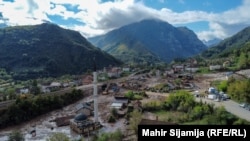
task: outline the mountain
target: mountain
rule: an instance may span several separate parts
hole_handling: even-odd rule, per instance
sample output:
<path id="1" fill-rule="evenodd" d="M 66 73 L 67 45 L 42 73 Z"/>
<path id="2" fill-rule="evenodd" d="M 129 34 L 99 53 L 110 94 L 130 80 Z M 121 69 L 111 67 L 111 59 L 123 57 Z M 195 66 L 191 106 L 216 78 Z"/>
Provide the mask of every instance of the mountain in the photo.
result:
<path id="1" fill-rule="evenodd" d="M 156 19 L 149 19 L 127 25 L 109 32 L 107 34 L 89 38 L 88 39 L 91 43 L 114 56 L 127 63 L 136 61 L 139 62 L 152 62 L 163 61 L 169 63 L 175 58 L 184 58 L 189 57 L 195 55 L 199 53 L 207 48 L 197 37 L 194 32 L 185 27 L 179 27 L 177 28 L 166 22 Z"/>
<path id="2" fill-rule="evenodd" d="M 202 57 L 207 58 L 211 58 L 221 56 L 223 56 L 223 54 L 227 54 L 229 52 L 233 51 L 233 50 L 241 47 L 250 40 L 250 26 L 249 26 L 240 31 L 234 35 L 222 41 L 217 45 L 210 48 L 208 48 L 208 50 L 202 52 L 201 55 Z"/>
<path id="3" fill-rule="evenodd" d="M 21 26 L 7 27 L 0 30 L 0 68 L 5 68 L 7 71 L 12 73 L 16 79 L 27 79 L 39 77 L 50 76 L 55 77 L 66 74 L 79 74 L 89 70 L 93 70 L 93 58 L 95 58 L 97 67 L 99 70 L 106 66 L 113 65 L 118 65 L 122 63 L 117 59 L 95 47 L 90 43 L 78 32 L 62 28 L 54 24 L 44 23 L 44 24 L 29 26 Z"/>
<path id="4" fill-rule="evenodd" d="M 222 40 L 218 38 L 213 39 L 208 41 L 203 41 L 203 42 L 207 47 L 211 47 L 216 45 L 220 43 Z"/>
<path id="5" fill-rule="evenodd" d="M 0 28 L 4 28 L 8 26 L 7 25 L 3 23 L 0 23 Z"/>

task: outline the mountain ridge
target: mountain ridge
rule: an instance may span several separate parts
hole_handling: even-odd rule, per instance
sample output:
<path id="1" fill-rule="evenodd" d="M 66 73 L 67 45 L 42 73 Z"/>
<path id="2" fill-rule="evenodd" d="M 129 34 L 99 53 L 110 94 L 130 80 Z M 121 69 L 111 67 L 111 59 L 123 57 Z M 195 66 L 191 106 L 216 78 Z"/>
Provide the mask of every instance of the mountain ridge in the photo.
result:
<path id="1" fill-rule="evenodd" d="M 203 43 L 208 47 L 216 46 L 218 44 L 222 41 L 222 39 L 216 38 L 212 39 L 207 41 L 203 40 Z"/>
<path id="2" fill-rule="evenodd" d="M 66 74 L 79 74 L 93 69 L 93 61 L 94 55 L 95 56 L 99 70 L 106 66 L 113 65 L 117 65 L 122 64 L 121 62 L 105 52 L 94 46 L 85 38 L 78 32 L 71 30 L 62 28 L 56 24 L 48 23 L 44 23 L 38 25 L 18 26 L 8 27 L 0 29 L 0 67 L 5 69 L 15 74 L 17 79 L 23 79 L 36 77 L 51 76 L 55 77 Z"/>
<path id="3" fill-rule="evenodd" d="M 226 38 L 216 45 L 212 47 L 208 48 L 208 50 L 202 51 L 200 55 L 205 58 L 210 58 L 218 56 L 220 56 L 220 54 L 225 54 L 223 53 L 230 52 L 232 50 L 239 48 L 244 45 L 244 44 L 250 40 L 250 26 L 248 26 L 230 37 Z"/>
<path id="4" fill-rule="evenodd" d="M 148 56 L 150 56 L 148 59 L 144 60 L 149 62 L 153 59 L 169 63 L 175 58 L 182 57 L 188 57 L 197 54 L 206 49 L 206 46 L 199 40 L 194 32 L 189 29 L 185 27 L 175 27 L 168 23 L 160 20 L 150 19 L 142 20 L 142 21 L 123 26 L 123 27 L 116 29 L 105 34 L 94 37 L 88 38 L 91 43 L 96 46 L 116 57 L 117 57 L 125 62 L 131 62 L 130 58 L 125 59 L 121 57 L 127 52 L 115 54 L 120 51 L 118 50 L 120 45 L 125 45 L 132 50 L 138 46 L 135 44 L 139 44 L 142 51 L 136 52 L 133 56 L 139 58 L 141 54 L 140 52 L 147 52 Z"/>

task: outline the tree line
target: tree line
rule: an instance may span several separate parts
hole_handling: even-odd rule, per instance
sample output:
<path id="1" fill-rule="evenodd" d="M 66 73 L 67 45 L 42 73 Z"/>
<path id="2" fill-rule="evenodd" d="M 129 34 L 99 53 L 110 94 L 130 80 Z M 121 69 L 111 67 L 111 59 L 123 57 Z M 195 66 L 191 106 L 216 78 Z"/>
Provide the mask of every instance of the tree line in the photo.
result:
<path id="1" fill-rule="evenodd" d="M 198 124 L 210 125 L 214 124 L 215 125 L 224 125 L 245 124 L 249 124 L 248 122 L 242 119 L 240 119 L 234 115 L 226 111 L 224 107 L 214 107 L 214 105 L 210 104 L 204 103 L 201 101 L 199 102 L 195 101 L 194 96 L 188 92 L 184 91 L 180 90 L 182 91 L 176 91 L 175 93 L 171 93 L 167 99 L 162 101 L 152 101 L 147 103 L 143 105 L 143 110 L 150 111 L 157 111 L 162 110 L 172 112 L 179 112 L 184 113 L 179 116 L 180 117 L 175 117 L 173 118 L 178 118 L 178 123 L 182 124 L 196 121 L 200 123 Z M 170 122 L 175 120 L 176 122 L 176 119 L 168 119 Z"/>
<path id="2" fill-rule="evenodd" d="M 75 89 L 71 91 L 73 92 L 62 94 L 64 95 L 57 96 L 59 95 L 46 95 L 48 96 L 39 95 L 34 97 L 28 96 L 23 96 L 17 97 L 17 98 L 14 104 L 13 104 L 8 108 L 0 111 L 1 118 L 0 119 L 0 128 L 4 128 L 10 126 L 19 124 L 25 121 L 31 120 L 31 119 L 56 109 L 59 109 L 67 105 L 71 104 L 84 97 L 84 94 L 82 90 L 77 90 Z"/>
<path id="3" fill-rule="evenodd" d="M 227 80 L 222 81 L 217 85 L 218 89 L 229 94 L 230 97 L 235 100 L 241 102 L 245 102 L 250 103 L 250 79 L 237 80 L 233 77 L 231 77 Z"/>

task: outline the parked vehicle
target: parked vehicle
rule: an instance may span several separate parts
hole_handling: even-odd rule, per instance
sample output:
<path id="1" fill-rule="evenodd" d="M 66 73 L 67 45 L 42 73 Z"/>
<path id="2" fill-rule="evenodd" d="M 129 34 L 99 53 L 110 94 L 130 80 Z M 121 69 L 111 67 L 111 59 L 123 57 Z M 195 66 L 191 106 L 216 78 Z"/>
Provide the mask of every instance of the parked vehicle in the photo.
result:
<path id="1" fill-rule="evenodd" d="M 209 99 L 213 100 L 217 98 L 217 96 L 213 94 L 209 94 L 208 96 L 208 100 Z"/>
<path id="2" fill-rule="evenodd" d="M 243 108 L 245 108 L 249 106 L 247 103 L 241 103 L 239 106 Z"/>
<path id="3" fill-rule="evenodd" d="M 245 109 L 250 111 L 250 105 L 247 105 L 245 108 Z"/>
<path id="4" fill-rule="evenodd" d="M 221 97 L 222 102 L 223 101 L 226 101 L 228 99 L 224 97 Z"/>
<path id="5" fill-rule="evenodd" d="M 214 87 L 210 87 L 208 90 L 209 94 L 215 94 L 216 93 L 216 89 Z"/>
<path id="6" fill-rule="evenodd" d="M 195 97 L 200 97 L 200 95 L 199 91 L 195 91 L 194 94 Z"/>
<path id="7" fill-rule="evenodd" d="M 219 102 L 221 101 L 219 100 L 221 99 L 217 98 L 215 99 L 214 100 L 214 101 Z"/>
<path id="8" fill-rule="evenodd" d="M 231 98 L 227 95 L 229 94 L 223 94 L 223 96 L 225 99 L 229 99 Z"/>

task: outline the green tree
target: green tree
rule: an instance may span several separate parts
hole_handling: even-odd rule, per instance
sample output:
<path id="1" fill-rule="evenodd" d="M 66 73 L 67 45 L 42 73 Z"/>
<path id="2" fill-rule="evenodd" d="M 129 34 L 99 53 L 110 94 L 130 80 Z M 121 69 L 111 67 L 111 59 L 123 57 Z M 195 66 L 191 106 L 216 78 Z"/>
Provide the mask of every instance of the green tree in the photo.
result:
<path id="1" fill-rule="evenodd" d="M 131 100 L 134 98 L 134 94 L 133 91 L 129 91 L 125 94 L 125 98 L 126 97 Z"/>
<path id="2" fill-rule="evenodd" d="M 137 110 L 134 110 L 134 111 L 130 113 L 129 126 L 130 129 L 133 130 L 136 135 L 137 135 L 138 130 L 138 126 L 142 119 L 142 113 Z"/>
<path id="3" fill-rule="evenodd" d="M 116 118 L 112 115 L 110 115 L 108 119 L 109 124 L 110 123 L 112 123 L 116 122 Z"/>
<path id="4" fill-rule="evenodd" d="M 239 80 L 235 81 L 236 82 L 230 84 L 228 87 L 228 92 L 232 98 L 238 101 L 250 102 L 250 81 L 248 80 Z"/>
<path id="5" fill-rule="evenodd" d="M 116 108 L 112 108 L 111 110 L 111 114 L 115 117 L 117 117 L 117 113 L 118 115 L 117 110 Z"/>
<path id="6" fill-rule="evenodd" d="M 31 91 L 32 94 L 36 95 L 40 94 L 40 88 L 38 87 L 37 80 L 33 80 L 32 82 Z"/>
<path id="7" fill-rule="evenodd" d="M 82 137 L 79 139 L 74 139 L 71 141 L 84 141 L 86 140 Z"/>
<path id="8" fill-rule="evenodd" d="M 49 141 L 70 141 L 70 138 L 66 135 L 63 133 L 61 133 L 57 132 L 59 133 L 54 133 L 46 140 Z"/>
<path id="9" fill-rule="evenodd" d="M 14 99 L 16 98 L 15 89 L 13 88 L 8 88 L 6 91 L 6 93 L 9 97 L 10 101 L 12 99 Z"/>
<path id="10" fill-rule="evenodd" d="M 193 110 L 192 114 L 194 119 L 201 119 L 203 115 L 203 111 L 202 106 L 195 106 L 193 109 Z"/>
<path id="11" fill-rule="evenodd" d="M 193 106 L 194 108 L 195 102 L 194 98 L 189 92 L 185 91 L 181 91 L 183 90 L 179 91 L 178 91 L 175 93 L 170 94 L 170 95 L 166 101 L 164 105 L 172 110 L 176 110 L 180 111 L 187 112 L 192 109 Z"/>
<path id="12" fill-rule="evenodd" d="M 190 113 L 193 120 L 201 120 L 204 116 L 212 114 L 214 111 L 214 107 L 213 109 L 212 105 L 200 103 L 197 103 L 195 107 L 193 108 L 191 113 Z"/>
<path id="13" fill-rule="evenodd" d="M 7 95 L 5 93 L 3 96 L 3 101 L 6 101 L 7 99 Z"/>
<path id="14" fill-rule="evenodd" d="M 23 134 L 19 131 L 17 130 L 13 130 L 15 131 L 12 131 L 8 137 L 8 141 L 25 141 Z"/>
<path id="15" fill-rule="evenodd" d="M 230 113 L 226 111 L 224 107 L 218 107 L 215 112 L 215 116 L 217 120 L 217 123 L 221 125 L 232 125 L 236 118 L 235 116 Z"/>
<path id="16" fill-rule="evenodd" d="M 246 61 L 248 61 L 247 54 L 245 52 L 241 52 L 237 65 L 237 66 L 239 69 L 243 69 L 247 67 L 248 62 Z"/>
<path id="17" fill-rule="evenodd" d="M 227 82 L 229 86 L 229 84 L 235 82 L 237 80 L 232 76 L 230 77 L 229 77 Z"/>
<path id="18" fill-rule="evenodd" d="M 151 101 L 150 101 L 144 104 L 143 105 L 143 109 L 149 111 L 153 111 L 162 109 L 163 106 L 163 102 L 155 100 Z"/>
<path id="19" fill-rule="evenodd" d="M 122 139 L 122 134 L 121 130 L 118 129 L 118 130 L 113 133 L 111 133 L 109 141 L 121 141 Z"/>
<path id="20" fill-rule="evenodd" d="M 24 117 L 24 111 L 21 109 L 20 108 L 17 104 L 15 104 L 11 105 L 8 109 L 6 114 L 7 114 L 9 118 L 8 120 L 12 122 L 9 124 L 19 124 L 22 120 Z"/>
<path id="21" fill-rule="evenodd" d="M 94 138 L 93 136 L 92 141 L 121 141 L 122 139 L 122 132 L 118 129 L 117 131 L 110 133 L 102 133 L 99 135 L 94 135 Z"/>
<path id="22" fill-rule="evenodd" d="M 12 95 L 10 94 L 15 94 L 15 89 L 13 88 L 8 88 L 6 91 L 7 94 Z"/>
<path id="23" fill-rule="evenodd" d="M 226 80 L 223 80 L 223 82 L 222 80 L 218 86 L 218 90 L 225 92 L 227 91 L 228 83 Z"/>

